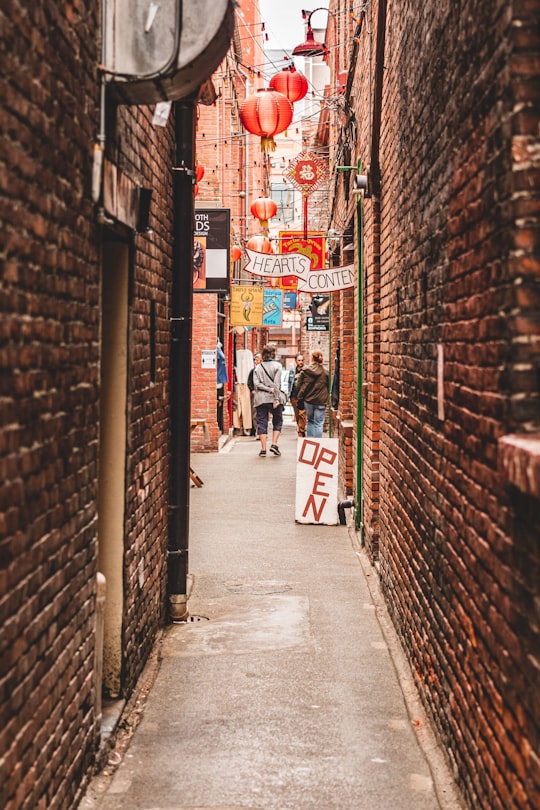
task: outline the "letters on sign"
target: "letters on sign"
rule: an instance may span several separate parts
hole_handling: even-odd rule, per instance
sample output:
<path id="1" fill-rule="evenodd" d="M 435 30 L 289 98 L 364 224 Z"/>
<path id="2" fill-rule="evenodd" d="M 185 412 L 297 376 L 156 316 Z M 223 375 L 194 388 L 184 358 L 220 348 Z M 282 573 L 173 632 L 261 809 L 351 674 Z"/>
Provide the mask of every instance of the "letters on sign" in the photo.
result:
<path id="1" fill-rule="evenodd" d="M 328 439 L 304 438 L 298 440 L 296 483 L 296 495 L 295 520 L 300 523 L 335 525 L 338 523 L 337 500 L 338 470 L 338 439 Z"/>
<path id="2" fill-rule="evenodd" d="M 254 275 L 272 278 L 280 278 L 284 276 L 296 276 L 298 280 L 298 290 L 314 294 L 328 293 L 354 286 L 355 282 L 354 264 L 335 268 L 328 268 L 323 270 L 311 271 L 309 258 L 299 253 L 277 254 L 264 254 L 246 249 L 248 261 L 244 268 Z"/>

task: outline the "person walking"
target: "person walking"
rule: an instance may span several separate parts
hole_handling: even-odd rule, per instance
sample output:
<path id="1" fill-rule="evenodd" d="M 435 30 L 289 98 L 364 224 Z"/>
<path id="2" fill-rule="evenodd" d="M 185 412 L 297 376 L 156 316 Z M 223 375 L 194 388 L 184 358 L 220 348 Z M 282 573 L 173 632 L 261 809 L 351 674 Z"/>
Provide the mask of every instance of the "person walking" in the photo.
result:
<path id="1" fill-rule="evenodd" d="M 304 408 L 299 408 L 297 392 L 299 376 L 304 366 L 304 360 L 303 355 L 299 353 L 295 357 L 296 366 L 290 371 L 289 392 L 289 397 L 294 413 L 297 426 L 297 433 L 300 438 L 306 436 L 306 412 Z"/>
<path id="2" fill-rule="evenodd" d="M 254 402 L 254 387 L 253 376 L 256 366 L 260 364 L 262 358 L 260 352 L 256 352 L 253 357 L 254 365 L 248 374 L 247 383 L 250 392 L 252 416 L 252 424 L 251 435 L 256 437 L 256 410 Z"/>
<path id="3" fill-rule="evenodd" d="M 321 438 L 325 421 L 328 396 L 329 372 L 323 365 L 323 357 L 320 351 L 316 350 L 311 353 L 311 364 L 303 368 L 298 376 L 297 393 L 297 408 L 304 406 L 307 419 L 307 428 L 306 433 L 307 437 Z"/>
<path id="4" fill-rule="evenodd" d="M 272 415 L 272 441 L 269 449 L 276 457 L 281 455 L 278 445 L 279 438 L 283 422 L 283 406 L 282 401 L 284 397 L 280 389 L 282 369 L 281 363 L 275 360 L 275 347 L 268 345 L 262 349 L 262 362 L 255 367 L 253 375 L 254 391 L 254 403 L 256 408 L 257 422 L 257 431 L 261 445 L 259 456 L 266 457 L 267 449 L 268 419 Z"/>

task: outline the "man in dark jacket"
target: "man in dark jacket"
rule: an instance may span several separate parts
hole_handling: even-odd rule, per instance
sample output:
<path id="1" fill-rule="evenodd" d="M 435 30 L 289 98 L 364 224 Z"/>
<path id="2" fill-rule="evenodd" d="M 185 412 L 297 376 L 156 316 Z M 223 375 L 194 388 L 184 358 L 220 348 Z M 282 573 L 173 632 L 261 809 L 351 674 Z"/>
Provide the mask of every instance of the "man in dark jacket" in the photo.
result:
<path id="1" fill-rule="evenodd" d="M 294 411 L 297 428 L 298 437 L 304 437 L 306 434 L 306 413 L 304 408 L 299 408 L 298 403 L 297 388 L 300 373 L 304 366 L 303 354 L 298 353 L 295 359 L 296 364 L 295 368 L 290 370 L 289 398 Z"/>
<path id="2" fill-rule="evenodd" d="M 316 350 L 311 353 L 311 364 L 303 369 L 298 376 L 297 393 L 297 404 L 299 408 L 303 404 L 306 412 L 307 420 L 307 437 L 321 438 L 325 421 L 328 396 L 329 374 L 327 369 L 323 365 L 323 357 L 320 351 Z"/>

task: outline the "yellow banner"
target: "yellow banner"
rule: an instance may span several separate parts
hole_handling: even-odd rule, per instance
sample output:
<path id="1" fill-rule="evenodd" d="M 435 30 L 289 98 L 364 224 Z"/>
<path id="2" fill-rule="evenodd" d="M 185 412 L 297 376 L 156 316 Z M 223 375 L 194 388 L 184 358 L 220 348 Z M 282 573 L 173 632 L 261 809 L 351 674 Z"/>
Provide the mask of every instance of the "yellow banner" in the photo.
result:
<path id="1" fill-rule="evenodd" d="M 236 326 L 253 327 L 262 326 L 263 322 L 263 310 L 264 288 L 260 287 L 243 285 L 232 285 L 231 290 L 230 319 L 230 326 Z"/>

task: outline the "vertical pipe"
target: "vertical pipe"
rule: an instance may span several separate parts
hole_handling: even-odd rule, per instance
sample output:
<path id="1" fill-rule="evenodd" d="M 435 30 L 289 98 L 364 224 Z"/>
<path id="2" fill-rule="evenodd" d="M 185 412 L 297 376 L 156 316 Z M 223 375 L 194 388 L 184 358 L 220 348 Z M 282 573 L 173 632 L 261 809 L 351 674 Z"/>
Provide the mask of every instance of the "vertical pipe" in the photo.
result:
<path id="1" fill-rule="evenodd" d="M 171 309 L 170 396 L 170 489 L 168 567 L 168 591 L 170 615 L 173 621 L 182 621 L 188 618 L 187 596 L 189 532 L 190 454 L 190 424 L 193 296 L 192 270 L 193 257 L 195 152 L 195 97 L 175 102 L 176 165 L 173 174 L 174 217 L 173 222 L 173 267 Z"/>

